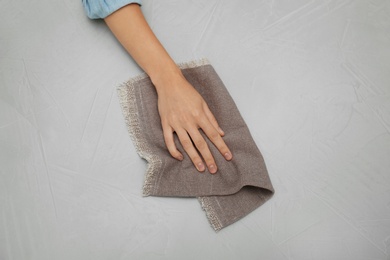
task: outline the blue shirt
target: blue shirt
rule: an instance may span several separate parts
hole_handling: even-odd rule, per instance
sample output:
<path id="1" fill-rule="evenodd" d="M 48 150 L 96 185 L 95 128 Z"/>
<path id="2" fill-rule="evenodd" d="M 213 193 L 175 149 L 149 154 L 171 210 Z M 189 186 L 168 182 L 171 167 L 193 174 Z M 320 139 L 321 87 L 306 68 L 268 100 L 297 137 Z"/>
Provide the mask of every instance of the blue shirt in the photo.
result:
<path id="1" fill-rule="evenodd" d="M 129 4 L 134 3 L 141 5 L 142 0 L 137 0 L 133 1 L 129 0 L 82 0 L 83 5 L 86 13 L 89 18 L 94 19 L 104 18 L 106 17 L 117 10 Z"/>

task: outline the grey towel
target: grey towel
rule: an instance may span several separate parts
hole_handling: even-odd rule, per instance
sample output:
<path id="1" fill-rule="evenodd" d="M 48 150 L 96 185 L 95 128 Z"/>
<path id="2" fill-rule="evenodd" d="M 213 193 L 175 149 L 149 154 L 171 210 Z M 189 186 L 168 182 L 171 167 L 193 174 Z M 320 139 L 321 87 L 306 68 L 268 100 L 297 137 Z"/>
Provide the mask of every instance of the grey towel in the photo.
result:
<path id="1" fill-rule="evenodd" d="M 129 80 L 118 88 L 120 102 L 130 135 L 139 155 L 148 161 L 148 165 L 143 190 L 143 196 L 161 196 L 194 197 L 198 198 L 213 228 L 217 231 L 235 222 L 266 202 L 274 193 L 263 158 L 235 104 L 221 80 L 213 68 L 206 59 L 179 64 L 185 77 L 203 97 L 225 133 L 224 140 L 232 152 L 233 156 L 233 161 L 226 161 L 211 142 L 205 137 L 218 166 L 218 172 L 213 175 L 206 172 L 202 174 L 197 171 L 176 138 L 176 145 L 182 152 L 185 158 L 181 162 L 171 157 L 165 145 L 157 104 L 157 93 L 149 77 L 145 74 Z"/>

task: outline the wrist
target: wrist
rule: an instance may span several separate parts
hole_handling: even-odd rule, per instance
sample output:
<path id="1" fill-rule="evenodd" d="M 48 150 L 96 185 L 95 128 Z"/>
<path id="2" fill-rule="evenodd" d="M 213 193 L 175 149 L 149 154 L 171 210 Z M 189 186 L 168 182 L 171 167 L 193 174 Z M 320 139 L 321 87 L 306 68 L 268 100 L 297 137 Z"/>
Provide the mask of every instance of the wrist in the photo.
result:
<path id="1" fill-rule="evenodd" d="M 153 84 L 155 87 L 157 92 L 160 93 L 167 90 L 171 90 L 175 87 L 181 85 L 180 82 L 184 81 L 185 80 L 183 75 L 179 67 L 175 64 L 173 66 L 169 66 L 158 69 L 155 73 L 152 73 L 149 75 Z"/>

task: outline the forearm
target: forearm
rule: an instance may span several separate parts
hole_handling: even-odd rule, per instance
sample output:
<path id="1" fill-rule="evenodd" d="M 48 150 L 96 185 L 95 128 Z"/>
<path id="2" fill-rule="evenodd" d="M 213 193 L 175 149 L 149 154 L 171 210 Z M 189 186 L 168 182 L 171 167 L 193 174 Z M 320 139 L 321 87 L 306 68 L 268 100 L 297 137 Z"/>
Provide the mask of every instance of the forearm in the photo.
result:
<path id="1" fill-rule="evenodd" d="M 169 81 L 171 81 L 177 77 L 181 77 L 181 72 L 162 45 L 156 37 L 147 23 L 140 9 L 139 5 L 135 4 L 131 4 L 122 8 L 105 18 L 105 22 L 118 40 L 144 71 L 149 75 L 157 90 L 158 91 L 169 86 Z"/>

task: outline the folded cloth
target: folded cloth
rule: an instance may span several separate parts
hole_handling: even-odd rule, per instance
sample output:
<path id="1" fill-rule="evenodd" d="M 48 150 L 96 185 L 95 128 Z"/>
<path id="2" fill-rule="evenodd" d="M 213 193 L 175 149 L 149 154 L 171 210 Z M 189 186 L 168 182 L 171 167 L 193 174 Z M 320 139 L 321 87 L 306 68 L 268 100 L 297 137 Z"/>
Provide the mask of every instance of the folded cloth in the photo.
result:
<path id="1" fill-rule="evenodd" d="M 201 131 L 206 140 L 218 166 L 218 172 L 213 175 L 206 172 L 202 174 L 197 171 L 183 149 L 184 161 L 178 161 L 171 157 L 165 145 L 157 104 L 157 93 L 149 77 L 145 74 L 132 79 L 117 88 L 121 106 L 130 135 L 139 155 L 148 161 L 148 165 L 143 190 L 143 196 L 158 196 L 197 197 L 206 213 L 211 226 L 217 231 L 235 222 L 266 202 L 272 196 L 274 192 L 263 158 L 235 104 L 221 80 L 213 68 L 206 59 L 179 64 L 184 76 L 203 97 L 225 133 L 223 139 L 232 152 L 234 158 L 230 161 L 226 161 L 216 148 Z M 175 137 L 176 146 L 181 148 L 180 141 Z"/>

